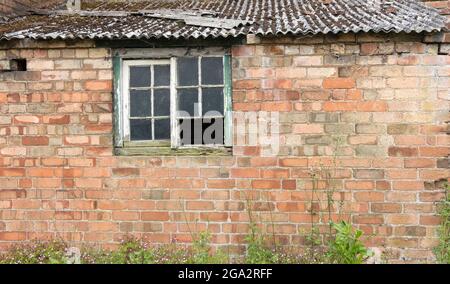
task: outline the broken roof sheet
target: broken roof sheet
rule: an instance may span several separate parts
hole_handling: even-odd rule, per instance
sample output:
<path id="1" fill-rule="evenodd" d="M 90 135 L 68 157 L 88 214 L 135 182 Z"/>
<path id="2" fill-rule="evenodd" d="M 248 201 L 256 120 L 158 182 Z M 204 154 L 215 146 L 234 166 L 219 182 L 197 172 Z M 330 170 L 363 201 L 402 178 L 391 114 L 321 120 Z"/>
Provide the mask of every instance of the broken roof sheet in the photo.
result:
<path id="1" fill-rule="evenodd" d="M 31 15 L 10 19 L 7 23 L 0 25 L 0 39 L 4 40 L 29 38 L 36 39 L 145 39 L 158 38 L 175 39 L 233 37 L 249 34 L 264 35 L 262 36 L 287 34 L 296 35 L 359 32 L 430 32 L 444 29 L 446 20 L 437 10 L 428 7 L 416 0 L 399 0 L 391 1 L 369 0 L 176 0 L 170 1 L 159 0 L 155 1 L 123 2 L 100 1 L 84 3 L 82 9 L 86 11 L 91 11 L 90 15 L 68 14 Z M 141 11 L 196 11 L 200 13 L 195 21 L 189 21 L 167 17 L 167 13 L 159 17 L 141 12 Z M 198 17 L 206 19 L 204 25 L 196 24 Z M 199 11 L 207 11 L 206 15 L 202 15 Z M 225 23 L 228 18 L 228 24 L 217 25 L 221 22 Z"/>

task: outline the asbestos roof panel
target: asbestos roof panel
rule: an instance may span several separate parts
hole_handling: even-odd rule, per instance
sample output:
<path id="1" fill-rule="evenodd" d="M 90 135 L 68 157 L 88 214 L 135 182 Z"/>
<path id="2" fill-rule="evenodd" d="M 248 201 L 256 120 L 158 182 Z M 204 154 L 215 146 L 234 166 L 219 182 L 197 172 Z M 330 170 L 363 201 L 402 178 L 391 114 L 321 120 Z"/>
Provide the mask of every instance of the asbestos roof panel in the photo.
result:
<path id="1" fill-rule="evenodd" d="M 5 40 L 30 38 L 35 39 L 150 39 L 155 38 L 178 39 L 233 37 L 249 34 L 254 34 L 263 36 L 288 34 L 296 35 L 360 32 L 427 32 L 440 31 L 445 28 L 446 18 L 433 9 L 416 0 L 402 0 L 384 1 L 385 5 L 379 5 L 380 0 L 176 0 L 170 1 L 159 0 L 155 1 L 125 2 L 111 2 L 105 1 L 84 3 L 82 9 L 89 11 L 119 11 L 136 12 L 142 10 L 179 9 L 186 10 L 205 10 L 214 12 L 218 19 L 231 19 L 244 21 L 250 24 L 230 28 L 206 27 L 187 24 L 180 20 L 150 17 L 143 15 L 112 16 L 108 17 L 71 15 L 31 15 L 11 19 L 6 23 L 0 25 L 0 39 Z"/>

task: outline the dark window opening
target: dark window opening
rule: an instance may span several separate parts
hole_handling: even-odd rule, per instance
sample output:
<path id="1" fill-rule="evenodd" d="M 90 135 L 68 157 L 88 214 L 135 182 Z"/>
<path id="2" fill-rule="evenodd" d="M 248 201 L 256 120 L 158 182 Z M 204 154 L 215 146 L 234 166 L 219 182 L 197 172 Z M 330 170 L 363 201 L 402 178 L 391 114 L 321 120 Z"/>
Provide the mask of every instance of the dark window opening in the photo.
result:
<path id="1" fill-rule="evenodd" d="M 11 59 L 10 62 L 10 71 L 27 71 L 27 60 L 25 59 Z"/>

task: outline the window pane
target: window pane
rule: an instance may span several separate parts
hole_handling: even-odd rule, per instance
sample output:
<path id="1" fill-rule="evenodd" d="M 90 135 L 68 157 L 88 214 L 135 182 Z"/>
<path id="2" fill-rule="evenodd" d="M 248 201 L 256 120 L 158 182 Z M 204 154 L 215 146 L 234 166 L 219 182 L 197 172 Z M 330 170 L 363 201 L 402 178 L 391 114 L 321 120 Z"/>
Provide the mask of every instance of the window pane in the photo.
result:
<path id="1" fill-rule="evenodd" d="M 221 57 L 205 57 L 207 58 L 202 58 L 201 62 L 202 78 L 202 85 L 222 85 L 223 83 L 223 58 Z"/>
<path id="2" fill-rule="evenodd" d="M 166 140 L 170 139 L 171 134 L 170 133 L 170 119 L 156 119 L 154 124 L 155 130 L 155 140 Z"/>
<path id="3" fill-rule="evenodd" d="M 170 86 L 170 65 L 154 65 L 154 86 L 158 87 L 159 86 Z"/>
<path id="4" fill-rule="evenodd" d="M 223 88 L 203 88 L 202 90 L 202 94 L 203 106 L 202 104 L 203 111 L 203 115 L 206 116 L 218 116 L 223 115 L 224 109 L 224 105 Z"/>
<path id="5" fill-rule="evenodd" d="M 154 89 L 154 116 L 170 116 L 170 89 Z"/>
<path id="6" fill-rule="evenodd" d="M 223 145 L 224 141 L 224 134 L 223 119 L 186 119 L 182 120 L 179 120 L 180 128 L 180 139 L 182 145 L 210 145 L 214 144 L 219 145 Z"/>
<path id="7" fill-rule="evenodd" d="M 149 66 L 140 67 L 132 66 L 134 67 L 130 67 L 130 87 L 147 87 L 151 86 L 151 70 Z"/>
<path id="8" fill-rule="evenodd" d="M 194 86 L 198 85 L 199 80 L 198 79 L 198 59 L 197 57 L 191 58 L 185 57 L 183 58 L 179 58 L 177 61 L 178 69 L 177 74 L 178 72 L 178 82 L 179 86 Z"/>
<path id="9" fill-rule="evenodd" d="M 152 140 L 152 129 L 151 120 L 138 119 L 134 120 L 135 119 L 131 120 L 130 121 L 130 125 L 131 139 L 132 141 L 147 140 Z"/>
<path id="10" fill-rule="evenodd" d="M 198 89 L 179 89 L 178 92 L 178 111 L 182 111 L 186 112 L 191 116 L 198 116 L 198 93 Z M 182 116 L 186 116 L 188 114 L 182 114 Z M 194 113 L 195 108 L 197 108 L 197 111 Z"/>
<path id="11" fill-rule="evenodd" d="M 151 94 L 149 90 L 131 90 L 130 93 L 130 116 L 133 117 L 147 117 L 151 116 Z"/>

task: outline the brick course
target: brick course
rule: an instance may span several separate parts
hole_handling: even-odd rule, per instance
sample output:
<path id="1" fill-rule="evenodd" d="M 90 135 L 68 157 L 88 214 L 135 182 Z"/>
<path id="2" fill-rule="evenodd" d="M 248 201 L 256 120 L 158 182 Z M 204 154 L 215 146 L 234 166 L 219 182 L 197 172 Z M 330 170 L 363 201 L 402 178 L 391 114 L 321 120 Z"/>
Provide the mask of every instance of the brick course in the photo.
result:
<path id="1" fill-rule="evenodd" d="M 94 47 L 93 42 L 80 42 L 72 46 L 61 42 L 32 42 L 21 47 L 0 50 L 0 60 L 18 56 L 29 59 L 29 72 L 0 73 L 0 249 L 18 241 L 62 237 L 71 242 L 99 243 L 110 248 L 129 232 L 158 243 L 191 241 L 189 229 L 212 231 L 214 245 L 228 246 L 231 252 L 239 252 L 248 229 L 247 198 L 251 198 L 253 210 L 266 230 L 272 230 L 271 219 L 283 244 L 301 245 L 298 231 L 310 228 L 311 210 L 319 212 L 313 218 L 327 226 L 326 189 L 332 186 L 322 178 L 315 184 L 310 175 L 311 171 L 336 164 L 331 181 L 336 200 L 344 200 L 345 216 L 372 237 L 366 239 L 369 246 L 386 248 L 394 252 L 394 261 L 428 261 L 432 259 L 431 248 L 436 242 L 435 202 L 443 197 L 442 182 L 449 177 L 448 160 L 449 151 L 448 112 L 450 56 L 441 51 L 447 48 L 443 43 L 422 43 L 423 35 L 349 35 L 327 37 L 264 39 L 258 44 L 233 47 L 233 107 L 235 111 L 275 111 L 280 113 L 280 154 L 275 157 L 264 157 L 260 146 L 235 146 L 230 157 L 118 157 L 113 155 L 112 72 L 111 50 Z M 313 189 L 323 201 L 311 203 Z M 337 148 L 332 144 L 334 139 L 341 141 Z M 185 219 L 193 223 L 188 229 Z"/>

